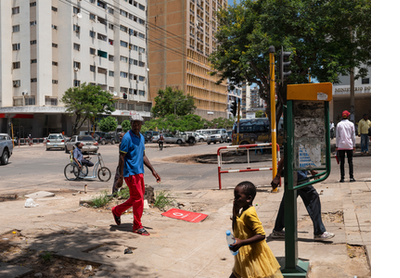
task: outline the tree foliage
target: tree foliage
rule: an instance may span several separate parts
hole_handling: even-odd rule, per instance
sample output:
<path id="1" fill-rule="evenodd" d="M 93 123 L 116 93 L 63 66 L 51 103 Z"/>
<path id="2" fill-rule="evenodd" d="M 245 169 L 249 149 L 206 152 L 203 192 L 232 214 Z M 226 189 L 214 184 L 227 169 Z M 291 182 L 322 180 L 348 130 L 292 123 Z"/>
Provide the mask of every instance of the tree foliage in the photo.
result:
<path id="1" fill-rule="evenodd" d="M 278 55 L 282 46 L 285 51 L 292 51 L 290 69 L 292 73 L 288 78 L 288 83 L 307 83 L 310 72 L 312 78 L 316 78 L 320 82 L 327 82 L 338 83 L 339 74 L 348 74 L 352 67 L 360 68 L 359 77 L 366 73 L 366 66 L 370 65 L 371 47 L 371 0 L 266 0 L 262 1 L 244 0 L 219 12 L 220 27 L 216 35 L 219 44 L 216 51 L 211 55 L 210 60 L 215 70 L 212 74 L 220 74 L 221 81 L 227 78 L 235 85 L 239 85 L 243 82 L 257 83 L 260 95 L 269 105 L 269 47 L 274 45 Z M 285 93 L 279 75 L 277 80 L 277 121 L 282 113 L 282 109 Z M 269 106 L 267 112 L 269 116 Z"/>
<path id="2" fill-rule="evenodd" d="M 180 116 L 191 114 L 195 111 L 196 107 L 195 106 L 193 97 L 189 95 L 185 96 L 182 91 L 173 89 L 170 87 L 168 87 L 164 90 L 159 90 L 157 95 L 154 100 L 155 104 L 152 110 L 154 117 L 164 117 L 168 115 L 173 114 Z"/>
<path id="3" fill-rule="evenodd" d="M 181 116 L 170 114 L 162 118 L 158 118 L 147 121 L 144 124 L 141 131 L 142 133 L 148 130 L 159 130 L 168 131 L 174 133 L 177 131 L 191 131 L 204 128 L 209 122 L 197 115 L 191 114 Z"/>
<path id="4" fill-rule="evenodd" d="M 103 118 L 101 119 L 98 124 L 100 130 L 104 132 L 106 132 L 115 131 L 118 125 L 117 119 L 111 116 L 107 116 L 109 117 Z"/>
<path id="5" fill-rule="evenodd" d="M 127 132 L 131 129 L 131 125 L 130 120 L 125 120 L 121 123 L 121 127 L 123 131 L 124 132 L 126 133 Z"/>
<path id="6" fill-rule="evenodd" d="M 67 114 L 71 116 L 75 116 L 75 121 L 73 125 L 73 134 L 77 134 L 77 132 L 82 126 L 85 121 L 89 120 L 93 124 L 94 120 L 98 115 L 103 114 L 109 114 L 115 110 L 114 105 L 113 107 L 114 101 L 112 95 L 106 91 L 102 90 L 100 86 L 96 86 L 89 84 L 84 83 L 77 87 L 69 88 L 64 94 L 61 100 L 65 105 Z"/>

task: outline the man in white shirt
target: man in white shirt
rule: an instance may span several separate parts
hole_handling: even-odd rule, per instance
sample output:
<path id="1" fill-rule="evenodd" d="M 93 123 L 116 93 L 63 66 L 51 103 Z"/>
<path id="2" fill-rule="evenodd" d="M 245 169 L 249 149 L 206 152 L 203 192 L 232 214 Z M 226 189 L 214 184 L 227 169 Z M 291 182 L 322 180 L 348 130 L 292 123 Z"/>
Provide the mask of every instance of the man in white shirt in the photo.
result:
<path id="1" fill-rule="evenodd" d="M 353 165 L 353 153 L 355 150 L 356 144 L 355 127 L 353 123 L 348 120 L 350 113 L 346 110 L 342 112 L 342 120 L 337 124 L 336 131 L 336 149 L 337 153 L 340 163 L 340 176 L 341 174 L 340 182 L 344 182 L 345 173 L 344 166 L 346 153 L 348 160 L 349 168 L 350 182 L 355 182 L 354 175 L 353 170 L 354 172 Z"/>

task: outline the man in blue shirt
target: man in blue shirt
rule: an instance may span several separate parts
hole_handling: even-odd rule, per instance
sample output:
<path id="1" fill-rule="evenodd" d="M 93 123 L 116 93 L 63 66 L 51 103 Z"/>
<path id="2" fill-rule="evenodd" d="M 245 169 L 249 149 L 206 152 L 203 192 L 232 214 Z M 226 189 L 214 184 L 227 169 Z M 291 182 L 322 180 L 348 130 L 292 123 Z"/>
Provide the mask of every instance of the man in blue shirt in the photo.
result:
<path id="1" fill-rule="evenodd" d="M 84 158 L 81 150 L 84 144 L 82 142 L 78 142 L 74 145 L 76 145 L 75 149 L 73 151 L 73 156 L 74 160 L 77 164 L 80 169 L 82 168 L 82 165 L 88 165 L 86 166 L 91 167 L 95 164 L 89 160 L 87 160 Z"/>
<path id="2" fill-rule="evenodd" d="M 130 197 L 126 202 L 112 208 L 112 214 L 117 225 L 121 224 L 120 216 L 128 209 L 132 206 L 134 219 L 133 226 L 133 232 L 146 236 L 150 235 L 142 225 L 141 220 L 143 212 L 145 187 L 144 180 L 144 168 L 143 163 L 151 171 L 158 183 L 162 180 L 151 164 L 145 153 L 144 137 L 140 132 L 144 118 L 137 114 L 131 117 L 131 130 L 126 133 L 122 139 L 120 146 L 119 164 L 118 164 L 120 175 L 117 182 L 117 187 L 121 187 L 124 179 L 129 189 Z"/>

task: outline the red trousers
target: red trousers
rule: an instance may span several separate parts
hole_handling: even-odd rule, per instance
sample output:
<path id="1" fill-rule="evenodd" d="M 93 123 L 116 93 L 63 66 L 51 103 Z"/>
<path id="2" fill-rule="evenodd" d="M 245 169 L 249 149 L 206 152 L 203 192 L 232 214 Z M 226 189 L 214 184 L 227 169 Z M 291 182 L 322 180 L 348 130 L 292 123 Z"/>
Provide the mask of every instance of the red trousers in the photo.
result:
<path id="1" fill-rule="evenodd" d="M 137 174 L 137 175 L 126 177 L 124 178 L 127 185 L 129 189 L 130 195 L 129 199 L 123 203 L 115 207 L 114 211 L 117 216 L 120 216 L 127 210 L 131 207 L 133 208 L 133 215 L 134 219 L 133 224 L 133 231 L 138 229 L 143 228 L 141 221 L 141 218 L 143 213 L 144 203 L 144 199 L 145 187 L 143 174 Z"/>

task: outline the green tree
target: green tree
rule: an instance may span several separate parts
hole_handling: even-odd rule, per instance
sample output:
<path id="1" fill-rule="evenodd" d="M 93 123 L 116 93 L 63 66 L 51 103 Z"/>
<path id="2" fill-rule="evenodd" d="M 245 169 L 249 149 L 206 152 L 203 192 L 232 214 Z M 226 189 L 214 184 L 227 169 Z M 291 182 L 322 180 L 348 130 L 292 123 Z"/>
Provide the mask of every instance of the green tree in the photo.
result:
<path id="1" fill-rule="evenodd" d="M 75 116 L 75 121 L 73 125 L 73 134 L 77 134 L 78 130 L 82 127 L 83 123 L 88 120 L 93 124 L 96 117 L 101 114 L 109 114 L 114 111 L 115 111 L 113 97 L 111 94 L 106 91 L 102 90 L 100 86 L 96 86 L 89 84 L 84 83 L 77 87 L 69 88 L 64 94 L 61 100 L 65 105 L 67 113 L 71 116 Z"/>
<path id="2" fill-rule="evenodd" d="M 177 131 L 192 131 L 204 128 L 209 122 L 197 115 L 191 114 L 180 116 L 171 114 L 162 118 L 158 118 L 147 121 L 143 124 L 141 132 L 143 133 L 149 130 L 160 130 L 167 131 L 173 133 Z"/>
<path id="3" fill-rule="evenodd" d="M 191 114 L 195 111 L 196 107 L 195 108 L 193 97 L 188 95 L 186 97 L 181 90 L 174 90 L 170 87 L 168 87 L 164 90 L 159 90 L 157 95 L 154 100 L 155 104 L 152 110 L 154 117 L 163 117 L 167 115 L 173 114 L 181 116 L 184 115 Z"/>
<path id="4" fill-rule="evenodd" d="M 262 1 L 244 0 L 219 12 L 220 27 L 216 34 L 218 42 L 217 50 L 211 55 L 210 60 L 215 70 L 212 74 L 219 74 L 221 81 L 228 78 L 233 85 L 238 85 L 244 82 L 257 83 L 260 95 L 269 105 L 269 46 L 275 46 L 278 55 L 282 46 L 285 51 L 292 51 L 290 68 L 292 72 L 288 79 L 288 83 L 308 83 L 309 74 L 320 82 L 327 82 L 338 83 L 339 74 L 348 74 L 353 67 L 360 68 L 360 76 L 366 73 L 365 68 L 370 64 L 371 0 L 334 1 L 328 0 L 266 0 Z M 277 79 L 277 93 L 278 97 L 276 113 L 277 122 L 282 112 L 285 94 L 279 75 Z M 270 107 L 267 107 L 267 113 L 270 114 Z"/>
<path id="5" fill-rule="evenodd" d="M 117 119 L 111 116 L 109 116 L 105 118 L 100 119 L 99 124 L 98 124 L 101 131 L 106 132 L 115 131 L 118 125 Z"/>
<path id="6" fill-rule="evenodd" d="M 121 126 L 124 133 L 125 131 L 125 133 L 129 131 L 131 129 L 131 125 L 130 120 L 124 120 L 121 124 Z"/>
<path id="7" fill-rule="evenodd" d="M 261 110 L 257 110 L 259 111 L 256 111 L 255 117 L 257 118 L 261 118 L 265 117 L 265 115 L 263 111 Z"/>
<path id="8" fill-rule="evenodd" d="M 235 121 L 235 119 L 229 119 L 220 117 L 211 120 L 211 126 L 214 128 L 220 129 L 221 128 L 228 129 L 232 129 L 233 125 Z"/>

